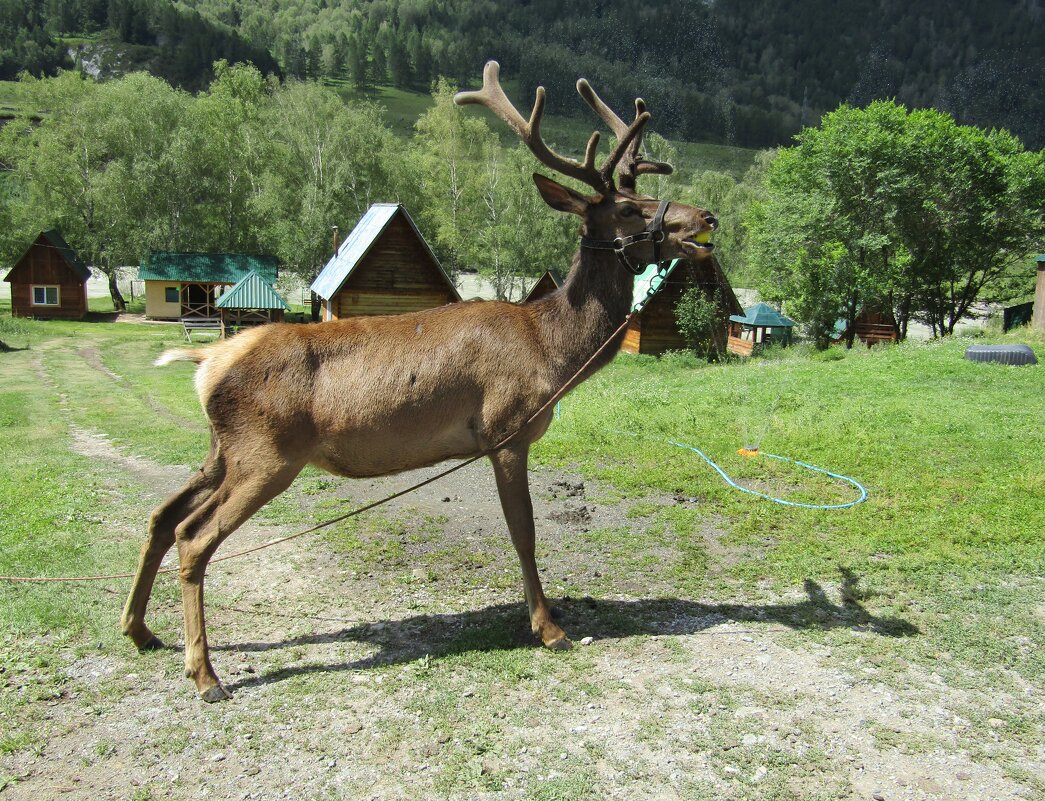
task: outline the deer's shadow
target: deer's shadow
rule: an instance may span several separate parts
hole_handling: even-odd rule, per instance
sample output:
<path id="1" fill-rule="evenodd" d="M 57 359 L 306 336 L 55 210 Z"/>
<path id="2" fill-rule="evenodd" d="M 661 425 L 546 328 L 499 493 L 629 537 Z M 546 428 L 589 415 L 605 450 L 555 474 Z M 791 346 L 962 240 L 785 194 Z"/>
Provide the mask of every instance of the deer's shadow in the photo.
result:
<path id="1" fill-rule="evenodd" d="M 832 602 L 819 584 L 807 579 L 804 583 L 806 597 L 799 602 L 776 604 L 708 604 L 673 598 L 662 598 L 627 601 L 610 601 L 588 598 L 560 600 L 559 610 L 569 630 L 584 637 L 613 638 L 648 635 L 683 635 L 696 633 L 726 622 L 775 623 L 793 629 L 826 630 L 845 627 L 889 637 L 908 637 L 921 633 L 917 627 L 901 618 L 874 616 L 860 603 L 856 577 L 849 571 L 842 569 L 841 603 Z M 461 653 L 535 647 L 525 612 L 525 603 L 499 604 L 464 613 L 420 615 L 398 620 L 355 625 L 326 633 L 317 633 L 270 642 L 244 642 L 212 647 L 233 652 L 262 652 L 299 646 L 345 642 L 365 643 L 378 650 L 365 657 L 351 661 L 282 667 L 227 683 L 228 689 L 267 684 L 304 674 L 363 670 L 371 667 L 412 662 L 427 656 L 434 659 Z"/>

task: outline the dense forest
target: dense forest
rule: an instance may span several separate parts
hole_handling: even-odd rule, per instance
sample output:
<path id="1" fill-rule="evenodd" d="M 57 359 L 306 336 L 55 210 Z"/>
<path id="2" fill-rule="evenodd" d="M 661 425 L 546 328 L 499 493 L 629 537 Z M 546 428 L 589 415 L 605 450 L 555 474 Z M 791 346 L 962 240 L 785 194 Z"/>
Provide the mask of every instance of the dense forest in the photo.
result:
<path id="1" fill-rule="evenodd" d="M 0 79 L 11 80 L 24 70 L 35 76 L 51 75 L 79 64 L 94 75 L 112 77 L 144 69 L 182 88 L 198 90 L 208 85 L 213 76 L 212 65 L 217 60 L 252 63 L 265 73 L 280 74 L 279 66 L 266 49 L 250 43 L 235 30 L 207 18 L 195 10 L 166 0 L 0 0 Z"/>
<path id="2" fill-rule="evenodd" d="M 251 60 L 264 74 L 278 69 L 297 78 L 343 78 L 359 86 L 385 84 L 427 91 L 440 75 L 463 83 L 476 80 L 486 58 L 497 57 L 526 94 L 539 84 L 548 86 L 551 111 L 576 113 L 572 87 L 579 74 L 589 78 L 618 106 L 642 94 L 657 112 L 658 129 L 677 138 L 753 146 L 778 145 L 843 102 L 862 107 L 875 98 L 892 98 L 911 107 L 932 107 L 951 113 L 959 122 L 1010 129 L 1032 148 L 1045 145 L 1045 41 L 1041 0 L 937 0 L 916 4 L 893 0 L 750 0 L 741 4 L 713 0 L 654 0 L 641 4 L 619 0 L 532 0 L 520 2 L 489 0 L 189 0 L 177 4 L 159 0 L 0 0 L 0 75 L 8 78 L 20 69 L 52 73 L 66 57 L 60 36 L 102 31 L 110 41 L 161 49 L 150 70 L 187 89 L 207 84 L 213 59 Z"/>

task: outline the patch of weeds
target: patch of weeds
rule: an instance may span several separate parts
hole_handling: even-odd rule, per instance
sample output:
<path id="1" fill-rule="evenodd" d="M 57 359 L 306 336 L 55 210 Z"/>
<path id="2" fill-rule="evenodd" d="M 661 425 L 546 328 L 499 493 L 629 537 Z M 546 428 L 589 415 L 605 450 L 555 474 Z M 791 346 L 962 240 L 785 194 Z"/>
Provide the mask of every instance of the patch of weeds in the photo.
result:
<path id="1" fill-rule="evenodd" d="M 643 501 L 634 504 L 629 507 L 626 513 L 627 519 L 638 519 L 648 517 L 656 514 L 661 505 L 651 502 Z"/>
<path id="2" fill-rule="evenodd" d="M 869 723 L 867 728 L 879 748 L 891 748 L 908 755 L 915 755 L 928 753 L 940 747 L 942 743 L 939 739 L 925 732 L 917 732 L 905 730 L 879 723 Z"/>
<path id="3" fill-rule="evenodd" d="M 257 512 L 253 519 L 269 525 L 284 526 L 301 524 L 312 521 L 312 513 L 303 508 L 293 493 L 285 492 L 270 501 Z"/>
<path id="4" fill-rule="evenodd" d="M 143 748 L 155 750 L 159 756 L 173 755 L 182 753 L 189 747 L 191 740 L 188 730 L 178 726 L 163 726 L 150 737 L 148 743 L 141 743 Z"/>
<path id="5" fill-rule="evenodd" d="M 28 730 L 22 730 L 6 734 L 0 737 L 0 753 L 5 754 L 9 754 L 28 749 L 41 742 L 40 736 Z"/>
<path id="6" fill-rule="evenodd" d="M 95 745 L 93 749 L 94 755 L 100 758 L 104 758 L 113 754 L 116 752 L 116 745 L 106 740 L 99 740 Z"/>
<path id="7" fill-rule="evenodd" d="M 334 478 L 320 477 L 315 477 L 304 479 L 299 481 L 299 488 L 302 494 L 309 496 L 324 495 L 338 488 L 340 482 Z"/>
<path id="8" fill-rule="evenodd" d="M 576 771 L 566 776 L 552 776 L 541 780 L 537 783 L 531 783 L 528 787 L 525 797 L 534 801 L 587 801 L 595 796 L 596 783 L 594 778 L 589 771 Z"/>

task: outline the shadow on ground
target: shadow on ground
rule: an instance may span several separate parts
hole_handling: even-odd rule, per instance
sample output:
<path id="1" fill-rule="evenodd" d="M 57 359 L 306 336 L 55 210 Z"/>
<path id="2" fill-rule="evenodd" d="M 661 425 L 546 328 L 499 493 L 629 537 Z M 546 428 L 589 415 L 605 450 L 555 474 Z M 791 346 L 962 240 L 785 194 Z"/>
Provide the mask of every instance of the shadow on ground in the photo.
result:
<path id="1" fill-rule="evenodd" d="M 558 610 L 568 630 L 602 639 L 647 635 L 682 635 L 695 633 L 728 622 L 778 623 L 793 629 L 816 629 L 851 628 L 893 638 L 919 635 L 919 629 L 903 619 L 871 615 L 858 601 L 857 578 L 849 571 L 842 569 L 841 604 L 832 603 L 820 585 L 810 579 L 803 583 L 807 598 L 793 603 L 756 605 L 730 604 L 707 604 L 672 598 L 625 601 L 604 601 L 590 598 L 562 599 Z M 255 652 L 348 641 L 371 644 L 378 652 L 364 658 L 340 663 L 300 665 L 282 668 L 230 683 L 228 689 L 267 684 L 304 674 L 360 670 L 375 666 L 410 662 L 424 657 L 437 658 L 474 651 L 503 650 L 534 647 L 523 604 L 496 604 L 480 610 L 456 614 L 420 615 L 400 620 L 361 624 L 326 633 L 318 633 L 271 642 L 245 642 L 213 647 L 216 651 Z"/>

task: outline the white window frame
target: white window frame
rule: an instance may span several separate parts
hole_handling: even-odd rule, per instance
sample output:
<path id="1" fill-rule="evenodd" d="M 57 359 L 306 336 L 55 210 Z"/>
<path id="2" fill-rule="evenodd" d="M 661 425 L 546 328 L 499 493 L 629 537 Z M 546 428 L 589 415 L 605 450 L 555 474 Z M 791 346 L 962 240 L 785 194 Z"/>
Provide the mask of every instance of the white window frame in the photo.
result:
<path id="1" fill-rule="evenodd" d="M 32 306 L 49 307 L 61 306 L 60 286 L 56 285 L 31 285 L 30 300 Z M 54 289 L 55 295 L 55 303 L 50 303 L 46 302 L 48 289 Z M 37 302 L 35 292 L 39 289 L 44 290 L 44 302 L 41 303 Z"/>

